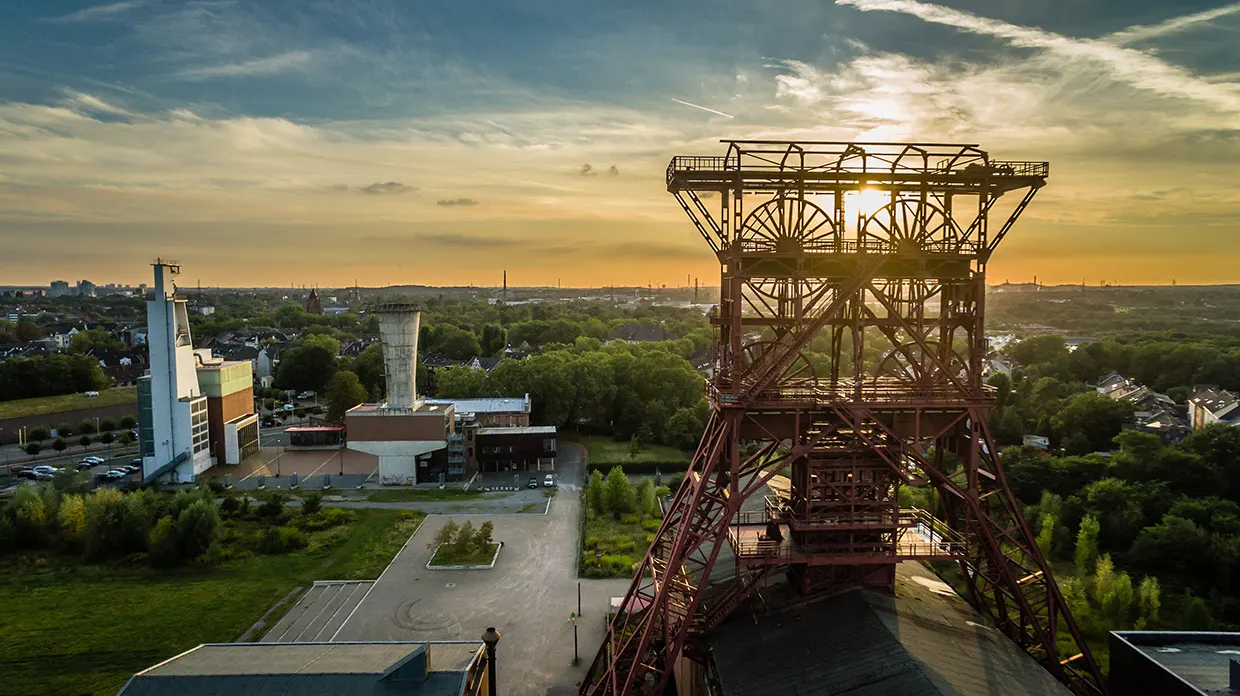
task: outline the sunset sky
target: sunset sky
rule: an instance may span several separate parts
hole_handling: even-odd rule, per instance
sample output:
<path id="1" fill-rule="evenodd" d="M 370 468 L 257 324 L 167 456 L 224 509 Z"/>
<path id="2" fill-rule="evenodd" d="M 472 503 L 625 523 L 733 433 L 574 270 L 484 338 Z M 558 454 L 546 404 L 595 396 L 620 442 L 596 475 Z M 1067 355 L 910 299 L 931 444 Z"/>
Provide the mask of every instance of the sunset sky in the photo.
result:
<path id="1" fill-rule="evenodd" d="M 906 0 L 632 0 L 604 3 L 563 0 L 125 0 L 109 3 L 6 0 L 0 3 L 0 285 L 87 278 L 98 283 L 147 281 L 154 256 L 175 257 L 204 285 L 364 284 L 498 285 L 504 268 L 512 285 L 684 284 L 687 273 L 717 283 L 718 265 L 664 186 L 664 168 L 673 154 L 723 155 L 720 137 L 977 142 L 1000 159 L 1049 159 L 1052 178 L 990 264 L 990 280 L 1145 284 L 1240 283 L 1240 4 L 1135 0 L 954 0 L 950 5 Z"/>

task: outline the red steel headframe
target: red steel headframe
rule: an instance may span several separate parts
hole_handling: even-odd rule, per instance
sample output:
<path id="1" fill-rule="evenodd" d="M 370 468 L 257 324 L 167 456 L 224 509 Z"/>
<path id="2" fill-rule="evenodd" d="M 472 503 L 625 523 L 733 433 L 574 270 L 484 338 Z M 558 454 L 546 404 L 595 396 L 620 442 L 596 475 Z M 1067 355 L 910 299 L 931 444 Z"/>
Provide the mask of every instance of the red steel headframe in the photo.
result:
<path id="1" fill-rule="evenodd" d="M 721 301 L 710 317 L 720 331 L 708 394 L 713 409 L 698 450 L 578 692 L 584 696 L 662 694 L 670 681 L 699 679 L 705 636 L 765 583 L 781 573 L 805 598 L 813 599 L 856 588 L 894 591 L 896 562 L 916 560 L 955 564 L 970 604 L 1077 693 L 1104 693 L 1106 685 L 1005 479 L 986 421 L 994 396 L 983 382 L 986 342 L 984 334 L 985 270 L 989 257 L 1049 176 L 1048 163 L 996 161 L 972 144 L 729 141 L 723 157 L 675 157 L 667 168 L 667 185 L 721 264 Z M 933 510 L 900 509 L 899 486 L 930 488 Z M 1016 200 L 996 230 L 988 224 L 997 204 L 1010 192 Z M 757 496 L 782 471 L 788 478 L 757 506 Z M 705 203 L 711 195 L 720 199 L 716 216 Z"/>

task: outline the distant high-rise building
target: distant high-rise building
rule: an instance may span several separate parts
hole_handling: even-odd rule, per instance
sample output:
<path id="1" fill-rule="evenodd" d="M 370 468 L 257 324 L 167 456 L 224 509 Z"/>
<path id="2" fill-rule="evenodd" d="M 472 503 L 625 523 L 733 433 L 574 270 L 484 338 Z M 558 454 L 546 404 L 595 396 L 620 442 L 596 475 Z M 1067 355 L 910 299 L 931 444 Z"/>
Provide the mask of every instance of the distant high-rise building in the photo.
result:
<path id="1" fill-rule="evenodd" d="M 85 297 L 94 297 L 96 294 L 96 285 L 88 280 L 80 280 L 77 284 L 77 295 Z"/>
<path id="2" fill-rule="evenodd" d="M 68 282 L 63 280 L 55 280 L 51 282 L 49 290 L 49 297 L 60 297 L 70 294 L 70 286 Z"/>

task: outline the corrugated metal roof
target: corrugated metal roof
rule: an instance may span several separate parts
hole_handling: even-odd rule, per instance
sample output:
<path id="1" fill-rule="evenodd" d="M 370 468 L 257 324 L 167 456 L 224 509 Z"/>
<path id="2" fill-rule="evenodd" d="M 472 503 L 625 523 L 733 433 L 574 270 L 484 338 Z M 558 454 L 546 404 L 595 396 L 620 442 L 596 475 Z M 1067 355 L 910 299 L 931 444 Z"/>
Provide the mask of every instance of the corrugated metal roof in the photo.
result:
<path id="1" fill-rule="evenodd" d="M 520 413 L 529 411 L 529 405 L 528 396 L 524 397 L 519 397 L 452 399 L 426 399 L 425 404 L 430 405 L 454 405 L 457 414 L 474 413 Z"/>
<path id="2" fill-rule="evenodd" d="M 555 435 L 557 431 L 555 426 L 517 426 L 505 427 L 496 427 L 480 428 L 476 434 L 480 436 L 493 435 L 518 435 L 522 434 Z"/>
<path id="3" fill-rule="evenodd" d="M 897 597 L 866 591 L 854 591 L 802 607 L 773 610 L 764 614 L 740 609 L 710 636 L 714 661 L 725 696 L 868 696 L 880 694 L 991 696 L 1068 696 L 1068 690 L 1002 634 L 984 626 L 963 600 L 917 562 L 898 565 Z M 767 605 L 778 607 L 788 598 L 778 596 L 782 587 L 767 596 Z"/>

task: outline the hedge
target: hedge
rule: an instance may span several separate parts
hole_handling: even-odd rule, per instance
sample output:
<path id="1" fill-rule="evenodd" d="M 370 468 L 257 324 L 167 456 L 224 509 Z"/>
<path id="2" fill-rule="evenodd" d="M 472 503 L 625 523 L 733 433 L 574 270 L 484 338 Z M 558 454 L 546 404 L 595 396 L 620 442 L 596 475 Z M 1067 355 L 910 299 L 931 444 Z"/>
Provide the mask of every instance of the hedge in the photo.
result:
<path id="1" fill-rule="evenodd" d="M 606 462 L 600 463 L 590 462 L 587 466 L 587 477 L 593 470 L 598 470 L 605 475 L 615 466 L 620 466 L 626 474 L 633 475 L 641 474 L 652 475 L 657 472 L 667 474 L 687 471 L 690 463 L 685 461 L 677 462 L 634 462 L 630 463 L 614 462 Z"/>

